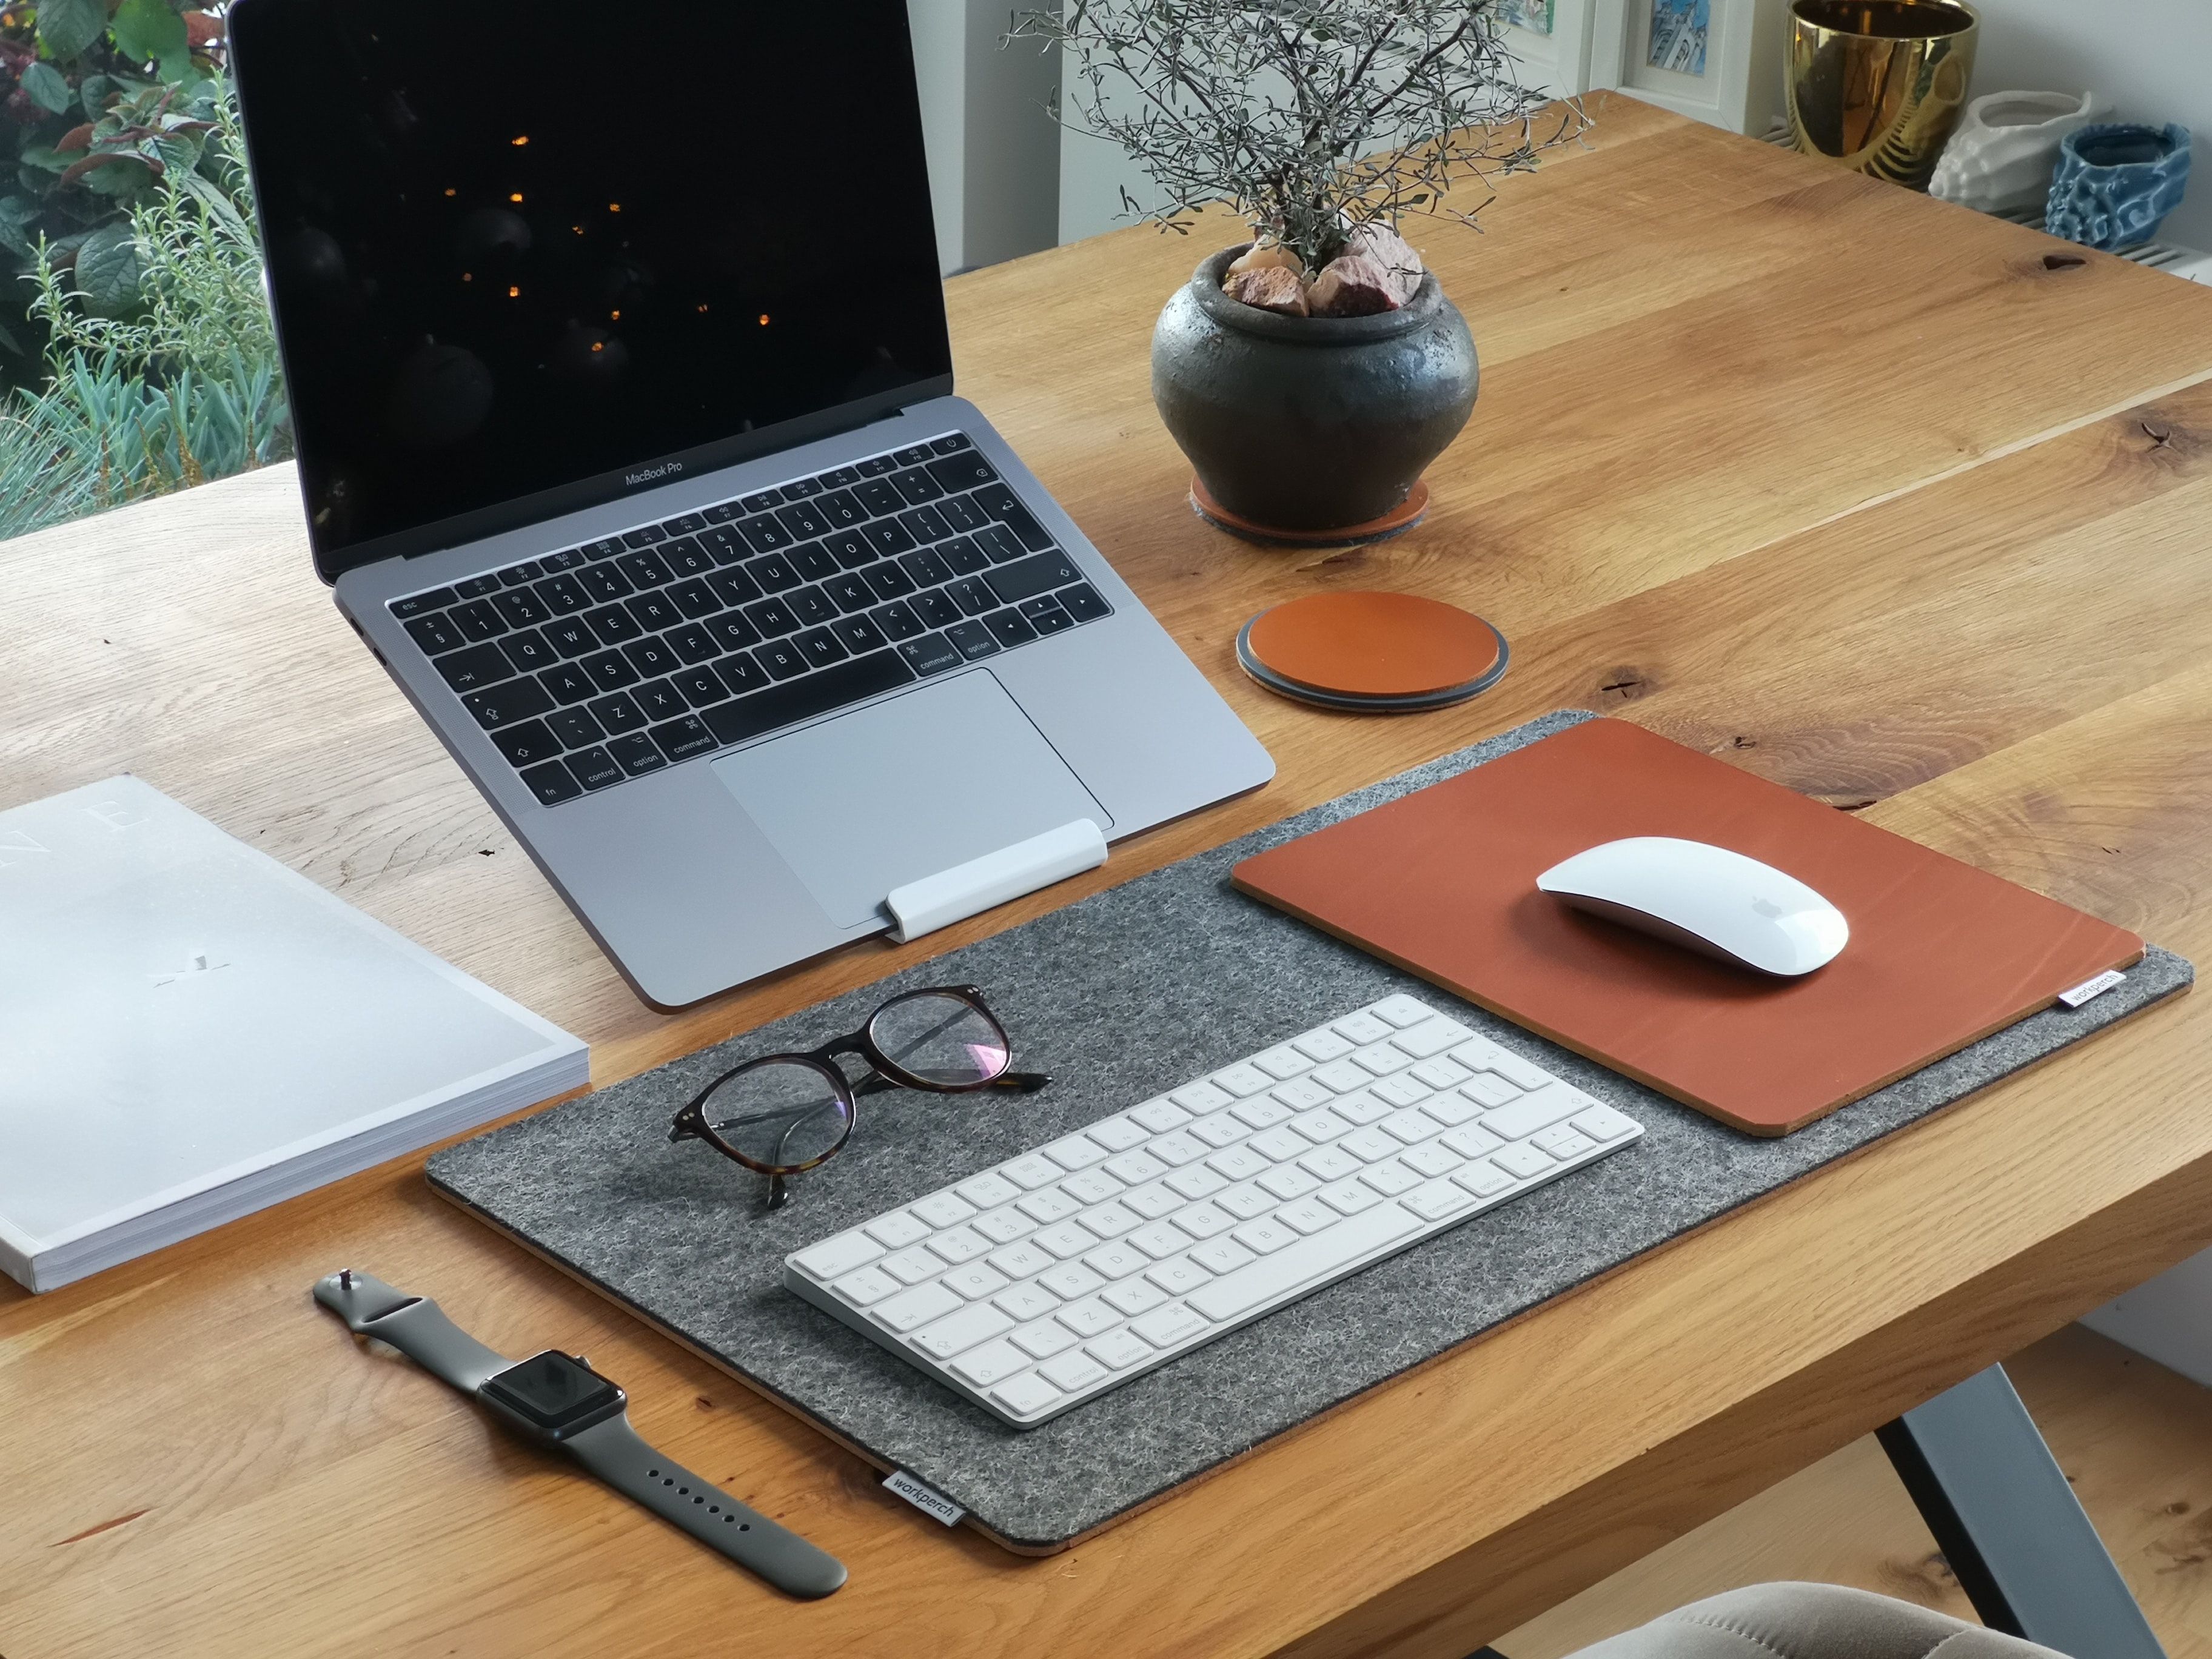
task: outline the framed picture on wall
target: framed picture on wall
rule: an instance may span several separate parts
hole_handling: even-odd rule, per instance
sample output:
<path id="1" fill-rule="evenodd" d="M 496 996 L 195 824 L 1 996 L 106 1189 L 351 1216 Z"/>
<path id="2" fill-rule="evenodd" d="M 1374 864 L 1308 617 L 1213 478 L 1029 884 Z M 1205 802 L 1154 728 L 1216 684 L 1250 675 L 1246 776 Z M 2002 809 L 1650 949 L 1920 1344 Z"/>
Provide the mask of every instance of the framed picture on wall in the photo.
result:
<path id="1" fill-rule="evenodd" d="M 1523 83 L 1554 96 L 1571 96 L 1585 90 L 1588 85 L 1592 0 L 1495 0 L 1495 15 L 1504 27 L 1506 43 L 1521 63 Z"/>
<path id="2" fill-rule="evenodd" d="M 1592 8 L 1589 83 L 1593 88 L 1616 88 L 1686 116 L 1761 137 L 1782 115 L 1787 14 L 1787 0 L 1588 0 Z"/>

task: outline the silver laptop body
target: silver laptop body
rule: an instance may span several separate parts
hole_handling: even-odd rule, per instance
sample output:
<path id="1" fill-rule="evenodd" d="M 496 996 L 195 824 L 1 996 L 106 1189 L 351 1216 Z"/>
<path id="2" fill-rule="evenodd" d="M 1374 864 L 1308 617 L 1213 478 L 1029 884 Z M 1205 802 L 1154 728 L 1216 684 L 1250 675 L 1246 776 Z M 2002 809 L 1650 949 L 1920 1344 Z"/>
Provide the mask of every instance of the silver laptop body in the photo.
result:
<path id="1" fill-rule="evenodd" d="M 980 411 L 952 394 L 902 3 L 878 0 L 821 17 L 754 1 L 644 0 L 617 34 L 649 43 L 679 30 L 736 67 L 835 57 L 838 76 L 793 98 L 848 96 L 878 182 L 877 246 L 927 246 L 927 264 L 872 258 L 856 342 L 820 297 L 862 253 L 825 243 L 804 266 L 780 222 L 749 220 L 744 179 L 696 216 L 720 251 L 698 252 L 666 179 L 587 148 L 571 92 L 535 105 L 530 62 L 445 82 L 482 53 L 545 51 L 550 76 L 574 40 L 604 35 L 580 0 L 547 0 L 523 42 L 493 0 L 458 0 L 431 33 L 385 29 L 371 0 L 240 0 L 230 25 L 317 562 L 343 613 L 641 998 L 676 1007 L 892 926 L 891 890 L 1085 819 L 1114 842 L 1267 781 L 1273 762 Z M 654 212 L 686 234 L 654 240 Z"/>

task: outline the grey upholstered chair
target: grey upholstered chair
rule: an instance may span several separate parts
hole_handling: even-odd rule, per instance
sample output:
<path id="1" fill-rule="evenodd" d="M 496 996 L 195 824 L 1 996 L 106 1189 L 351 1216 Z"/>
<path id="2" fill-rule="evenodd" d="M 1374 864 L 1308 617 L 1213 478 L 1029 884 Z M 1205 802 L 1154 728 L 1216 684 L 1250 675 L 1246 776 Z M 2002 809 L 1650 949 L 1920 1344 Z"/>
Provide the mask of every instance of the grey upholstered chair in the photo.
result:
<path id="1" fill-rule="evenodd" d="M 1582 1650 L 1575 1659 L 2061 1659 L 2055 1650 L 1883 1596 L 1831 1585 L 1784 1583 L 1740 1589 L 1689 1606 Z"/>

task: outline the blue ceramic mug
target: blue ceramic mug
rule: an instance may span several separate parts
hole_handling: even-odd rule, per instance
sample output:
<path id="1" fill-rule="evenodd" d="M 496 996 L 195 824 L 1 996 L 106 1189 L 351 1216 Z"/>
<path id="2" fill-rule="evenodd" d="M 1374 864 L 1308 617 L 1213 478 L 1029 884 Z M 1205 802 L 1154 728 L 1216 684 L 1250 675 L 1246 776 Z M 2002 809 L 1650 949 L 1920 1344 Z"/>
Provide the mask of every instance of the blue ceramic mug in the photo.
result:
<path id="1" fill-rule="evenodd" d="M 2148 240 L 2182 198 L 2191 166 L 2191 133 L 2179 125 L 2104 124 L 2081 127 L 2063 138 L 2046 206 L 2045 231 L 2069 240 L 2104 250 L 2124 248 Z"/>

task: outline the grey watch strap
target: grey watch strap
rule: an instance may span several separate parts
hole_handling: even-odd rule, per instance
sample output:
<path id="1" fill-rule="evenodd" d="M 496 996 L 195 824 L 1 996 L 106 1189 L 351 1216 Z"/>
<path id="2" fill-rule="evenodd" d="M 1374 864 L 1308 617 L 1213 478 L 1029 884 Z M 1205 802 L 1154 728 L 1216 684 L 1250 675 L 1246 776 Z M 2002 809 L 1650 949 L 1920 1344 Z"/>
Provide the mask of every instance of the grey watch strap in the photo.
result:
<path id="1" fill-rule="evenodd" d="M 847 1571 L 840 1561 L 653 1450 L 620 1413 L 552 1443 L 569 1452 L 586 1472 L 791 1595 L 810 1598 L 829 1595 L 847 1582 Z M 347 1269 L 318 1281 L 313 1290 L 315 1301 L 337 1315 L 354 1333 L 390 1344 L 455 1389 L 475 1396 L 486 1381 L 517 1363 L 478 1342 L 454 1324 L 433 1301 L 403 1292 L 372 1275 Z"/>
<path id="2" fill-rule="evenodd" d="M 794 1596 L 813 1598 L 830 1595 L 847 1582 L 847 1569 L 831 1556 L 657 1452 L 635 1431 L 623 1413 L 571 1435 L 562 1444 L 595 1476 L 720 1553 Z"/>
<path id="3" fill-rule="evenodd" d="M 488 1378 L 514 1365 L 515 1362 L 482 1344 L 456 1326 L 432 1300 L 408 1295 L 372 1275 L 348 1270 L 318 1281 L 313 1289 L 315 1300 L 340 1316 L 355 1333 L 389 1344 L 457 1389 L 473 1395 Z"/>

